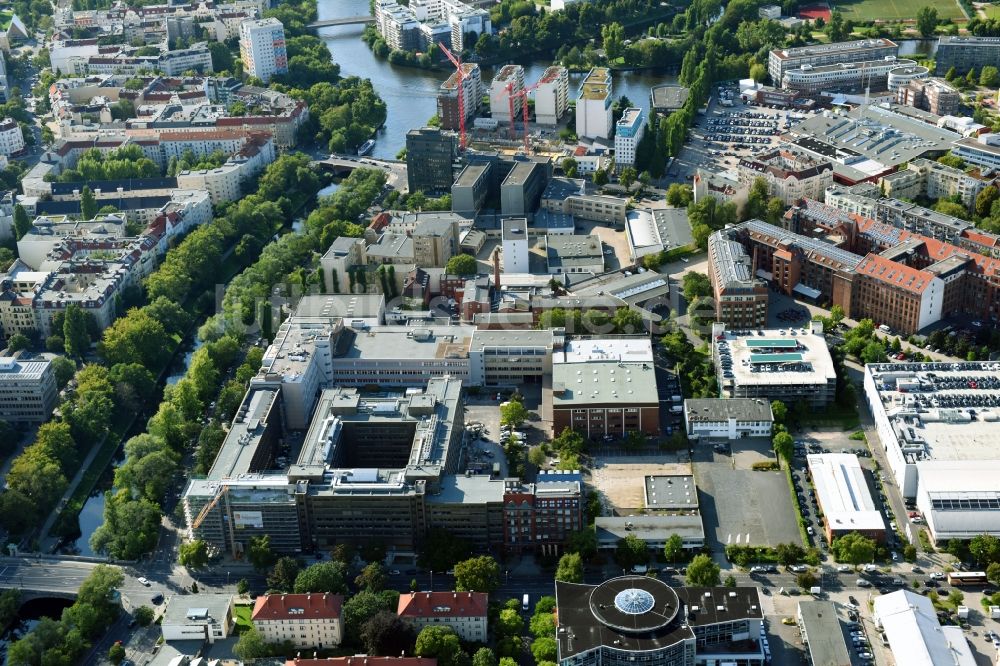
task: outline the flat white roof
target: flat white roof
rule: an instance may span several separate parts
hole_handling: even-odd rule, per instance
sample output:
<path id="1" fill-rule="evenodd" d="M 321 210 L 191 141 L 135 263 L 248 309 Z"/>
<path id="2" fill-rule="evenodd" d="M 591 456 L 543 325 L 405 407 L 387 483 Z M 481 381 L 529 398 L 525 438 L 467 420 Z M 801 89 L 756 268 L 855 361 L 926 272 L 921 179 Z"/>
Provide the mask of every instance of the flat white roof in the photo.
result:
<path id="1" fill-rule="evenodd" d="M 853 454 L 813 454 L 807 456 L 807 462 L 817 494 L 818 501 L 830 525 L 832 530 L 885 530 L 885 525 L 882 515 L 877 509 L 865 481 L 863 471 L 857 456 Z"/>
<path id="2" fill-rule="evenodd" d="M 564 347 L 564 353 L 554 355 L 553 363 L 579 363 L 591 361 L 609 361 L 640 362 L 653 363 L 653 355 L 651 340 L 647 337 L 636 337 L 634 338 L 604 338 L 574 339 L 567 341 Z"/>
<path id="3" fill-rule="evenodd" d="M 945 664 L 952 666 L 975 666 L 976 662 L 972 655 L 967 642 L 960 628 L 956 627 L 958 633 L 947 631 L 939 624 L 931 600 L 904 589 L 890 594 L 874 597 L 874 617 L 883 627 L 896 663 L 908 666 L 938 666 Z"/>

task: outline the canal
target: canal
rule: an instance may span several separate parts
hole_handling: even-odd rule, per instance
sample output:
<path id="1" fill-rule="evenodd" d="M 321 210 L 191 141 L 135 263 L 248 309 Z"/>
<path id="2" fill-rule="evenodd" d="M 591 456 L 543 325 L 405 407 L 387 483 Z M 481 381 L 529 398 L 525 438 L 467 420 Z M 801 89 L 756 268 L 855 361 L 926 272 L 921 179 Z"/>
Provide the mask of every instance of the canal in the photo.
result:
<path id="1" fill-rule="evenodd" d="M 59 619 L 65 609 L 72 605 L 73 601 L 69 599 L 45 598 L 39 598 L 30 600 L 22 604 L 15 619 L 11 625 L 5 628 L 0 628 L 4 632 L 0 636 L 0 661 L 4 666 L 8 665 L 7 654 L 8 646 L 22 637 L 34 628 L 42 618 Z"/>
<path id="2" fill-rule="evenodd" d="M 371 79 L 375 89 L 387 104 L 386 131 L 379 134 L 372 156 L 382 158 L 393 158 L 405 145 L 405 134 L 410 129 L 423 126 L 436 112 L 436 96 L 439 86 L 448 76 L 448 72 L 396 66 L 375 57 L 361 38 L 363 25 L 320 28 L 319 32 L 344 76 L 357 76 Z M 650 87 L 676 81 L 676 75 L 645 70 L 640 72 L 614 72 L 613 87 L 615 100 L 625 95 L 635 104 L 648 111 Z M 369 14 L 369 0 L 319 0 L 318 13 L 321 20 Z M 525 82 L 530 83 L 537 81 L 544 69 L 552 63 L 548 60 L 529 60 L 521 63 L 525 68 Z M 571 96 L 581 78 L 583 74 L 573 74 L 570 79 Z M 493 69 L 487 66 L 483 71 L 483 80 L 487 83 L 492 79 Z"/>

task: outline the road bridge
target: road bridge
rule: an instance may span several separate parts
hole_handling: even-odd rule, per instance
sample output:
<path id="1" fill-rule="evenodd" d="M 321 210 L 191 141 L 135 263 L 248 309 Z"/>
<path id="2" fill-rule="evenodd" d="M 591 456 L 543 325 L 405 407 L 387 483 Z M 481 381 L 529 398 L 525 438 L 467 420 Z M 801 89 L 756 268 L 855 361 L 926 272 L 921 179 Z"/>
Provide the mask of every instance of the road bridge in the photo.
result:
<path id="1" fill-rule="evenodd" d="M 317 167 L 331 172 L 335 175 L 340 177 L 348 175 L 357 168 L 377 168 L 385 171 L 388 177 L 386 184 L 404 194 L 408 188 L 407 168 L 406 163 L 398 160 L 390 160 L 334 154 L 325 159 L 316 160 L 312 164 Z"/>
<path id="2" fill-rule="evenodd" d="M 376 22 L 374 16 L 354 16 L 345 18 L 321 20 L 308 24 L 309 28 L 317 28 L 348 25 L 368 24 Z"/>

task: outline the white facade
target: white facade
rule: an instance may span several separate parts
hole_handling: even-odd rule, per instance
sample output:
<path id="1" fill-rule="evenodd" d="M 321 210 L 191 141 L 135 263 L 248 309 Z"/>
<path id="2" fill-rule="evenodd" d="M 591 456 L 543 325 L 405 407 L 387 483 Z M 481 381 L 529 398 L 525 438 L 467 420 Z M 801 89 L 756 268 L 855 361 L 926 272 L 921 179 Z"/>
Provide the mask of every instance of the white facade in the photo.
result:
<path id="1" fill-rule="evenodd" d="M 642 109 L 638 108 L 629 108 L 624 110 L 623 114 L 616 127 L 615 142 L 615 164 L 618 169 L 635 164 L 637 146 L 644 136 L 645 124 Z"/>
<path id="2" fill-rule="evenodd" d="M 399 616 L 413 626 L 417 633 L 425 626 L 449 626 L 464 642 L 474 642 L 485 643 L 487 639 L 487 604 L 488 594 L 475 592 L 414 592 L 400 595 L 397 611 Z"/>
<path id="3" fill-rule="evenodd" d="M 232 597 L 228 595 L 211 595 L 204 594 L 193 597 L 176 596 L 172 599 L 162 619 L 162 632 L 164 641 L 200 641 L 212 644 L 229 636 L 234 626 L 232 611 Z"/>
<path id="4" fill-rule="evenodd" d="M 0 123 L 0 155 L 7 157 L 17 154 L 25 149 L 25 143 L 22 131 L 17 122 L 10 118 L 5 118 Z"/>
<path id="5" fill-rule="evenodd" d="M 556 125 L 568 109 L 568 96 L 569 82 L 568 71 L 565 67 L 553 66 L 546 69 L 539 81 L 535 90 L 535 119 L 538 124 L 549 125 Z"/>
<path id="6" fill-rule="evenodd" d="M 257 598 L 251 618 L 253 624 L 267 643 L 276 644 L 290 643 L 295 649 L 328 649 L 341 643 L 343 634 L 341 611 L 343 598 L 337 594 L 272 594 Z"/>
<path id="7" fill-rule="evenodd" d="M 690 438 L 717 438 L 733 440 L 748 437 L 771 437 L 773 418 L 769 403 L 763 400 L 735 398 L 731 399 L 689 399 L 684 401 L 685 428 Z"/>
<path id="8" fill-rule="evenodd" d="M 513 112 L 516 117 L 521 111 L 522 97 L 519 93 L 525 89 L 523 67 L 519 65 L 505 65 L 492 80 L 490 87 L 490 101 L 492 118 L 502 123 L 511 123 L 511 108 L 509 100 L 513 99 Z"/>
<path id="9" fill-rule="evenodd" d="M 54 40 L 49 47 L 50 66 L 53 72 L 67 74 L 72 71 L 72 60 L 76 58 L 87 58 L 99 55 L 99 47 L 97 38 L 87 40 L 68 40 L 64 41 Z"/>
<path id="10" fill-rule="evenodd" d="M 502 233 L 502 252 L 504 269 L 504 273 L 521 274 L 530 273 L 529 262 L 529 246 L 527 224 L 527 220 L 523 218 L 513 218 L 503 222 Z"/>
<path id="11" fill-rule="evenodd" d="M 806 457 L 811 479 L 816 489 L 818 504 L 830 531 L 835 537 L 840 533 L 856 531 L 870 537 L 884 532 L 886 528 L 882 515 L 876 506 L 866 483 L 858 457 L 853 454 L 832 453 L 828 454 L 811 454 Z"/>
<path id="12" fill-rule="evenodd" d="M 245 21 L 240 26 L 240 53 L 247 73 L 260 79 L 266 83 L 276 74 L 284 74 L 288 72 L 288 65 L 284 29 L 280 21 L 273 17 L 265 19 Z"/>
<path id="13" fill-rule="evenodd" d="M 607 68 L 599 67 L 590 71 L 579 89 L 576 110 L 576 133 L 579 138 L 600 139 L 610 139 L 612 131 L 612 81 L 610 72 Z"/>
<path id="14" fill-rule="evenodd" d="M 49 360 L 45 358 L 23 360 L 10 357 L 0 357 L 0 419 L 10 423 L 44 423 L 49 417 L 57 401 L 57 388 L 55 378 Z"/>

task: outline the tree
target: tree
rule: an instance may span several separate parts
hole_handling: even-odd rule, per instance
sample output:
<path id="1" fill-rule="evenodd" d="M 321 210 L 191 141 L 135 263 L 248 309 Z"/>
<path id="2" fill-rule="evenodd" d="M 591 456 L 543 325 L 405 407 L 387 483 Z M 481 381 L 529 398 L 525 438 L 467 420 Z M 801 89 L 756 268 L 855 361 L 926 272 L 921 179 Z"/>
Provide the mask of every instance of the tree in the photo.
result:
<path id="1" fill-rule="evenodd" d="M 31 223 L 24 208 L 21 204 L 14 205 L 13 223 L 15 234 L 15 240 L 20 240 L 31 228 Z"/>
<path id="2" fill-rule="evenodd" d="M 632 166 L 627 166 L 622 169 L 622 171 L 619 177 L 619 182 L 625 189 L 627 193 L 630 189 L 632 184 L 636 182 L 638 175 L 636 169 Z"/>
<path id="3" fill-rule="evenodd" d="M 192 541 L 181 544 L 179 551 L 179 561 L 181 565 L 191 569 L 199 569 L 206 566 L 209 560 L 207 546 L 206 542 L 197 539 Z"/>
<path id="4" fill-rule="evenodd" d="M 395 612 L 398 606 L 399 592 L 392 590 L 384 590 L 378 593 L 366 591 L 359 592 L 348 599 L 343 606 L 344 635 L 349 636 L 359 635 L 363 625 L 368 619 L 381 612 Z"/>
<path id="5" fill-rule="evenodd" d="M 711 283 L 707 275 L 691 271 L 683 275 L 682 282 L 682 290 L 684 297 L 689 303 L 694 301 L 700 297 L 707 297 L 712 295 L 712 290 Z"/>
<path id="6" fill-rule="evenodd" d="M 938 13 L 935 7 L 925 5 L 918 10 L 916 20 L 918 30 L 923 38 L 927 38 L 933 36 L 938 22 Z"/>
<path id="7" fill-rule="evenodd" d="M 799 587 L 803 589 L 809 590 L 817 584 L 818 580 L 815 574 L 811 571 L 806 571 L 797 575 L 796 580 Z"/>
<path id="8" fill-rule="evenodd" d="M 1000 83 L 1000 71 L 995 65 L 985 65 L 980 72 L 979 85 L 995 89 Z"/>
<path id="9" fill-rule="evenodd" d="M 987 579 L 991 582 L 997 585 L 1000 585 L 1000 562 L 991 562 L 986 569 Z"/>
<path id="10" fill-rule="evenodd" d="M 108 655 L 108 659 L 116 666 L 118 666 L 126 658 L 126 651 L 120 641 L 116 641 L 109 650 Z"/>
<path id="11" fill-rule="evenodd" d="M 478 270 L 477 260 L 474 256 L 466 254 L 458 254 L 451 257 L 448 261 L 446 267 L 445 272 L 450 275 L 469 276 L 477 274 Z"/>
<path id="12" fill-rule="evenodd" d="M 547 456 L 541 446 L 532 446 L 528 452 L 528 461 L 533 465 L 540 467 L 544 462 Z"/>
<path id="13" fill-rule="evenodd" d="M 603 25 L 601 29 L 601 36 L 605 54 L 609 61 L 615 60 L 622 55 L 624 46 L 625 32 L 623 26 L 616 22 Z"/>
<path id="14" fill-rule="evenodd" d="M 500 421 L 502 425 L 506 425 L 516 429 L 521 427 L 522 424 L 528 419 L 529 413 L 520 400 L 511 399 L 500 407 Z"/>
<path id="15" fill-rule="evenodd" d="M 500 586 L 500 567 L 496 560 L 489 556 L 480 556 L 457 563 L 454 568 L 456 587 L 456 591 L 470 591 L 492 593 Z"/>
<path id="16" fill-rule="evenodd" d="M 785 403 L 777 400 L 771 402 L 771 408 L 774 424 L 784 424 L 787 416 L 787 407 Z"/>
<path id="17" fill-rule="evenodd" d="M 667 562 L 672 563 L 680 561 L 683 555 L 683 540 L 681 536 L 673 532 L 666 540 L 664 548 L 664 557 Z"/>
<path id="18" fill-rule="evenodd" d="M 89 350 L 91 342 L 88 332 L 85 314 L 78 304 L 73 303 L 66 308 L 62 331 L 66 353 L 72 358 L 83 358 L 84 353 Z"/>
<path id="19" fill-rule="evenodd" d="M 372 592 L 378 592 L 385 588 L 387 580 L 387 575 L 384 567 L 378 562 L 371 562 L 366 565 L 355 579 L 355 584 L 358 588 Z"/>
<path id="20" fill-rule="evenodd" d="M 786 432 L 779 432 L 773 437 L 772 444 L 775 452 L 779 459 L 783 459 L 787 464 L 791 464 L 794 446 L 794 441 L 790 434 Z"/>
<path id="21" fill-rule="evenodd" d="M 425 537 L 422 548 L 418 556 L 418 562 L 422 567 L 434 571 L 444 571 L 453 567 L 456 563 L 469 557 L 471 546 L 464 540 L 455 536 L 446 530 L 442 529 L 429 529 Z"/>
<path id="22" fill-rule="evenodd" d="M 472 666 L 497 666 L 497 659 L 495 653 L 489 647 L 482 647 L 475 652 L 472 657 Z"/>
<path id="23" fill-rule="evenodd" d="M 591 558 L 597 553 L 597 543 L 596 534 L 593 529 L 584 527 L 584 529 L 571 533 L 567 540 L 566 548 L 568 552 L 574 552 L 579 553 L 582 559 L 586 560 Z"/>
<path id="24" fill-rule="evenodd" d="M 560 558 L 555 575 L 555 580 L 564 582 L 583 583 L 583 566 L 581 558 L 578 553 L 566 553 Z"/>
<path id="25" fill-rule="evenodd" d="M 7 348 L 10 353 L 12 353 L 30 348 L 31 342 L 28 337 L 21 333 L 14 333 L 8 340 Z"/>
<path id="26" fill-rule="evenodd" d="M 238 595 L 243 596 L 249 594 L 250 586 L 248 580 L 245 578 L 241 578 L 237 583 L 237 591 Z"/>
<path id="27" fill-rule="evenodd" d="M 710 556 L 703 554 L 699 554 L 693 558 L 687 569 L 686 580 L 688 586 L 698 586 L 705 587 L 718 586 L 720 583 L 720 566 L 713 561 Z"/>
<path id="28" fill-rule="evenodd" d="M 286 592 L 292 591 L 300 571 L 300 566 L 298 562 L 295 558 L 287 556 L 283 556 L 276 561 L 273 568 L 267 577 L 267 583 L 269 588 Z"/>
<path id="29" fill-rule="evenodd" d="M 415 655 L 423 657 L 433 657 L 437 658 L 439 666 L 460 666 L 461 662 L 462 651 L 459 638 L 451 627 L 430 625 L 424 627 L 417 637 L 415 645 Z"/>
<path id="30" fill-rule="evenodd" d="M 106 495 L 104 514 L 104 523 L 91 535 L 90 544 L 94 551 L 106 554 L 116 559 L 133 560 L 150 551 L 155 547 L 161 522 L 161 514 L 159 506 L 144 498 L 134 500 L 126 489 L 112 494 L 110 490 Z"/>
<path id="31" fill-rule="evenodd" d="M 151 316 L 147 311 L 133 308 L 106 329 L 99 347 L 101 354 L 110 364 L 123 363 L 140 363 L 149 368 L 158 368 L 163 366 L 169 355 L 169 337 L 162 324 Z"/>
<path id="32" fill-rule="evenodd" d="M 737 583 L 735 577 L 730 574 L 725 579 L 723 583 L 724 587 L 736 587 Z"/>
<path id="33" fill-rule="evenodd" d="M 673 183 L 667 188 L 666 199 L 669 206 L 676 207 L 686 207 L 693 202 L 693 194 L 691 186 L 685 184 Z"/>
<path id="34" fill-rule="evenodd" d="M 607 185 L 609 179 L 607 171 L 604 169 L 598 169 L 593 172 L 592 177 L 592 182 L 598 187 L 602 186 Z"/>
<path id="35" fill-rule="evenodd" d="M 261 571 L 271 566 L 275 561 L 276 557 L 271 549 L 270 542 L 270 535 L 250 536 L 247 551 L 247 559 L 257 571 Z"/>
<path id="36" fill-rule="evenodd" d="M 970 539 L 968 546 L 970 554 L 979 565 L 984 567 L 991 563 L 1000 562 L 1000 538 L 989 534 L 981 534 Z"/>
<path id="37" fill-rule="evenodd" d="M 619 540 L 617 546 L 615 554 L 615 560 L 621 567 L 630 568 L 647 563 L 649 557 L 646 542 L 639 538 L 633 534 L 629 534 L 624 538 Z"/>
<path id="38" fill-rule="evenodd" d="M 95 218 L 97 213 L 98 207 L 93 192 L 86 184 L 81 191 L 80 198 L 81 218 L 84 220 L 91 220 Z"/>
<path id="39" fill-rule="evenodd" d="M 831 546 L 831 551 L 837 561 L 857 566 L 863 563 L 871 562 L 874 558 L 876 546 L 875 541 L 856 532 L 851 532 L 834 540 Z"/>
<path id="40" fill-rule="evenodd" d="M 887 361 L 887 354 L 884 345 L 879 340 L 872 340 L 865 345 L 861 352 L 860 357 L 863 362 L 867 364 L 876 363 L 881 363 Z"/>
<path id="41" fill-rule="evenodd" d="M 364 622 L 361 628 L 359 637 L 370 655 L 396 655 L 408 653 L 412 653 L 416 636 L 411 625 L 406 621 L 398 617 L 395 612 L 385 611 L 380 611 Z M 477 665 L 473 660 L 473 666 Z"/>
<path id="42" fill-rule="evenodd" d="M 239 639 L 232 649 L 233 653 L 240 659 L 244 661 L 250 661 L 269 656 L 270 650 L 263 637 L 256 628 L 251 627 L 240 634 Z"/>
<path id="43" fill-rule="evenodd" d="M 645 332 L 644 321 L 641 314 L 636 310 L 626 306 L 617 308 L 612 319 L 616 333 L 623 334 L 641 334 Z"/>
<path id="44" fill-rule="evenodd" d="M 76 365 L 69 359 L 63 356 L 58 356 L 52 359 L 51 364 L 58 390 L 64 388 L 76 372 Z"/>
<path id="45" fill-rule="evenodd" d="M 766 208 L 769 195 L 769 191 L 767 182 L 764 178 L 756 177 L 751 185 L 747 198 L 744 216 L 748 219 L 763 219 L 766 215 Z"/>
<path id="46" fill-rule="evenodd" d="M 578 173 L 578 163 L 573 157 L 567 157 L 562 160 L 561 165 L 564 175 L 568 178 L 575 178 Z"/>
<path id="47" fill-rule="evenodd" d="M 975 202 L 975 211 L 978 216 L 983 217 L 989 216 L 994 202 L 1000 199 L 1000 188 L 994 185 L 990 185 L 982 189 L 977 196 Z"/>
<path id="48" fill-rule="evenodd" d="M 523 633 L 524 622 L 518 610 L 511 608 L 506 608 L 501 611 L 498 619 L 496 632 L 499 636 L 508 637 L 518 637 Z"/>
<path id="49" fill-rule="evenodd" d="M 537 663 L 545 661 L 554 662 L 557 657 L 557 645 L 554 637 L 541 637 L 534 640 L 531 645 L 531 651 Z"/>
<path id="50" fill-rule="evenodd" d="M 763 82 L 767 77 L 767 69 L 765 65 L 759 63 L 755 63 L 750 66 L 749 74 L 752 79 L 757 82 Z"/>
<path id="51" fill-rule="evenodd" d="M 133 617 L 138 625 L 143 627 L 148 626 L 152 623 L 155 615 L 153 609 L 144 605 L 137 608 L 133 611 Z"/>

